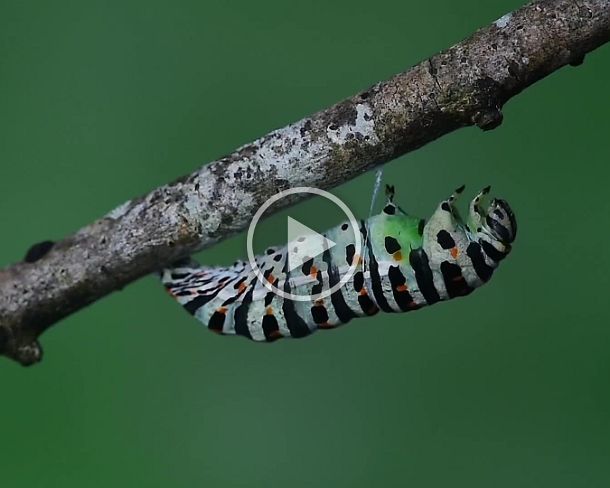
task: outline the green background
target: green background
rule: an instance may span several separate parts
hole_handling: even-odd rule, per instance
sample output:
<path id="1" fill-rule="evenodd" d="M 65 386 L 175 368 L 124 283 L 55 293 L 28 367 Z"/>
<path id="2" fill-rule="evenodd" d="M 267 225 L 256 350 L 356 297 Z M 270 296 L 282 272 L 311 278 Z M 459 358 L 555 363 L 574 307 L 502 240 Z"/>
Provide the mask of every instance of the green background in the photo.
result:
<path id="1" fill-rule="evenodd" d="M 563 68 L 508 103 L 503 126 L 487 134 L 475 128 L 460 130 L 386 166 L 386 178 L 397 185 L 400 205 L 424 217 L 455 187 L 466 182 L 469 195 L 488 183 L 514 207 L 520 226 L 514 251 L 489 285 L 467 298 L 409 314 L 380 315 L 305 339 L 266 345 L 212 335 L 168 299 L 155 278 L 148 277 L 70 317 L 43 335 L 44 362 L 27 370 L 4 359 L 0 365 L 0 485 L 8 487 L 270 487 L 466 486 L 471 487 L 608 486 L 610 482 L 610 361 L 608 160 L 610 45 L 591 53 L 580 68 Z M 0 1 L 0 264 L 18 261 L 33 242 L 64 237 L 124 201 L 186 173 L 271 130 L 309 114 L 420 61 L 520 5 L 520 1 L 441 0 L 431 3 L 399 0 L 316 2 Z M 358 215 L 367 215 L 373 176 L 370 172 L 335 190 Z M 245 236 L 239 235 L 200 255 L 207 264 L 227 263 L 245 255 Z M 295 218 L 316 210 L 321 203 L 311 200 L 290 210 Z"/>

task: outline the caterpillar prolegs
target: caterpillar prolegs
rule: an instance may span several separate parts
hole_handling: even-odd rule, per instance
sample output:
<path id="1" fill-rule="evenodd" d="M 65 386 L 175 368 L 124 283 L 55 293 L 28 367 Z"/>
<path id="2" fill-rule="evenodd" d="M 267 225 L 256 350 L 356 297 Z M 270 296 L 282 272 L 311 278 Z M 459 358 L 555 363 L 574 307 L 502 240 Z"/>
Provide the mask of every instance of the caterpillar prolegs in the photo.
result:
<path id="1" fill-rule="evenodd" d="M 490 279 L 494 270 L 510 251 L 517 229 L 514 214 L 504 200 L 494 199 L 484 208 L 488 187 L 479 192 L 471 202 L 466 223 L 462 221 L 454 203 L 463 190 L 463 186 L 440 203 L 428 221 L 407 214 L 395 204 L 393 187 L 387 187 L 387 200 L 382 212 L 360 222 L 360 234 L 364 244 L 361 257 L 355 253 L 354 238 L 347 223 L 343 223 L 327 231 L 324 236 L 338 244 L 292 270 L 288 270 L 288 250 L 286 246 L 270 248 L 255 260 L 265 278 L 278 289 L 298 294 L 315 295 L 339 282 L 351 264 L 355 264 L 355 271 L 349 282 L 325 299 L 298 301 L 284 299 L 264 286 L 248 263 L 239 261 L 230 267 L 205 268 L 192 261 L 162 271 L 162 280 L 169 293 L 192 314 L 210 329 L 219 333 L 243 335 L 256 341 L 271 341 L 283 337 L 304 337 L 318 329 L 333 328 L 358 317 L 372 315 L 381 310 L 385 312 L 407 312 L 441 301 L 467 295 Z"/>

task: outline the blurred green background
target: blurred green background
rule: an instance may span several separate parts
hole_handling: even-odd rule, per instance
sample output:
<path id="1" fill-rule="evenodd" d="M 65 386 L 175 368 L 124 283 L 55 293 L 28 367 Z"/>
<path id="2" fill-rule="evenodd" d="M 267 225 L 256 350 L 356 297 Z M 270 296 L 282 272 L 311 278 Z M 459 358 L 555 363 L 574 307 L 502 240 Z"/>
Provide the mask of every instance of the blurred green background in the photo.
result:
<path id="1" fill-rule="evenodd" d="M 488 134 L 472 127 L 452 134 L 386 166 L 386 178 L 397 184 L 399 204 L 412 213 L 428 217 L 437 201 L 462 182 L 471 193 L 488 183 L 513 205 L 520 225 L 514 252 L 489 285 L 467 298 L 406 315 L 381 315 L 303 340 L 261 345 L 209 333 L 168 298 L 154 277 L 147 277 L 63 321 L 43 336 L 44 362 L 26 370 L 4 359 L 0 365 L 0 484 L 7 487 L 270 487 L 466 486 L 471 487 L 608 486 L 610 482 L 610 361 L 608 160 L 610 45 L 590 54 L 579 68 L 565 68 L 522 93 L 505 107 L 505 124 Z M 521 1 L 440 0 L 433 3 L 394 0 L 314 2 L 0 1 L 0 265 L 18 261 L 33 242 L 64 237 L 124 201 L 186 173 L 271 130 L 309 114 L 393 74 L 454 43 L 520 5 Z M 358 215 L 366 215 L 374 176 L 371 172 L 335 190 Z M 231 262 L 245 255 L 245 235 L 237 236 L 201 254 L 208 264 Z M 316 210 L 321 203 L 312 200 L 289 210 L 295 218 Z"/>

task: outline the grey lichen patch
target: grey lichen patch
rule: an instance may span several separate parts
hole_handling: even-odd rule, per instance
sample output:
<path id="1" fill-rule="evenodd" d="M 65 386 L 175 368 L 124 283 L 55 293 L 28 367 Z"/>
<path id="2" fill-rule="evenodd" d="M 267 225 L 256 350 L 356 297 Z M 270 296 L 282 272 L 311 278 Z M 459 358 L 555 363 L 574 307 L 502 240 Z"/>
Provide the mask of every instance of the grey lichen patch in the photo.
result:
<path id="1" fill-rule="evenodd" d="M 495 21 L 494 23 L 498 28 L 502 29 L 506 27 L 509 23 L 512 17 L 512 13 L 507 13 Z"/>
<path id="2" fill-rule="evenodd" d="M 375 124 L 373 110 L 369 104 L 364 102 L 355 105 L 355 115 L 352 120 L 346 119 L 344 124 L 340 125 L 333 123 L 329 124 L 326 131 L 327 135 L 331 142 L 338 144 L 344 144 L 349 141 L 356 139 L 372 145 L 379 143 L 379 139 L 375 131 Z"/>
<path id="3" fill-rule="evenodd" d="M 202 196 L 200 192 L 201 185 L 198 181 L 194 187 L 189 188 L 185 188 L 184 197 L 184 201 L 183 205 L 189 217 L 194 218 L 198 218 L 202 213 Z"/>
<path id="4" fill-rule="evenodd" d="M 316 136 L 313 122 L 309 118 L 275 131 L 269 135 L 254 142 L 246 147 L 241 148 L 226 159 L 231 161 L 232 171 L 226 171 L 222 168 L 210 168 L 214 171 L 222 170 L 225 178 L 223 183 L 232 189 L 228 195 L 223 195 L 221 199 L 230 199 L 247 204 L 251 203 L 252 187 L 276 188 L 276 192 L 282 189 L 281 182 L 290 181 L 306 167 L 309 161 L 317 160 L 325 155 L 325 141 Z"/>
<path id="5" fill-rule="evenodd" d="M 131 207 L 132 202 L 133 201 L 129 200 L 118 206 L 106 214 L 104 217 L 105 218 L 116 220 L 120 218 L 128 212 Z"/>

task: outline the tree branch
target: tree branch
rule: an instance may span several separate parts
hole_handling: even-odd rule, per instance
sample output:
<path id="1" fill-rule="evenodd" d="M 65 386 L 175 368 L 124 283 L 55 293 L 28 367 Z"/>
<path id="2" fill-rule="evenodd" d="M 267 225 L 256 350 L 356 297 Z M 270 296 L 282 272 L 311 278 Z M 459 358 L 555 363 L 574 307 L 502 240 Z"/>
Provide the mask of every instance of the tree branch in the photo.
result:
<path id="1" fill-rule="evenodd" d="M 55 245 L 44 243 L 30 250 L 25 260 L 0 271 L 0 352 L 26 366 L 40 360 L 42 353 L 37 338 L 51 324 L 148 273 L 245 229 L 259 206 L 279 190 L 304 185 L 330 189 L 378 165 L 420 147 L 442 135 L 465 126 L 476 125 L 485 130 L 496 128 L 502 121 L 501 106 L 531 84 L 567 64 L 579 65 L 587 53 L 610 39 L 610 0 L 542 0 L 532 2 L 473 34 L 470 38 L 394 77 L 300 121 L 273 132 L 204 167 L 194 173 L 125 204 Z"/>

